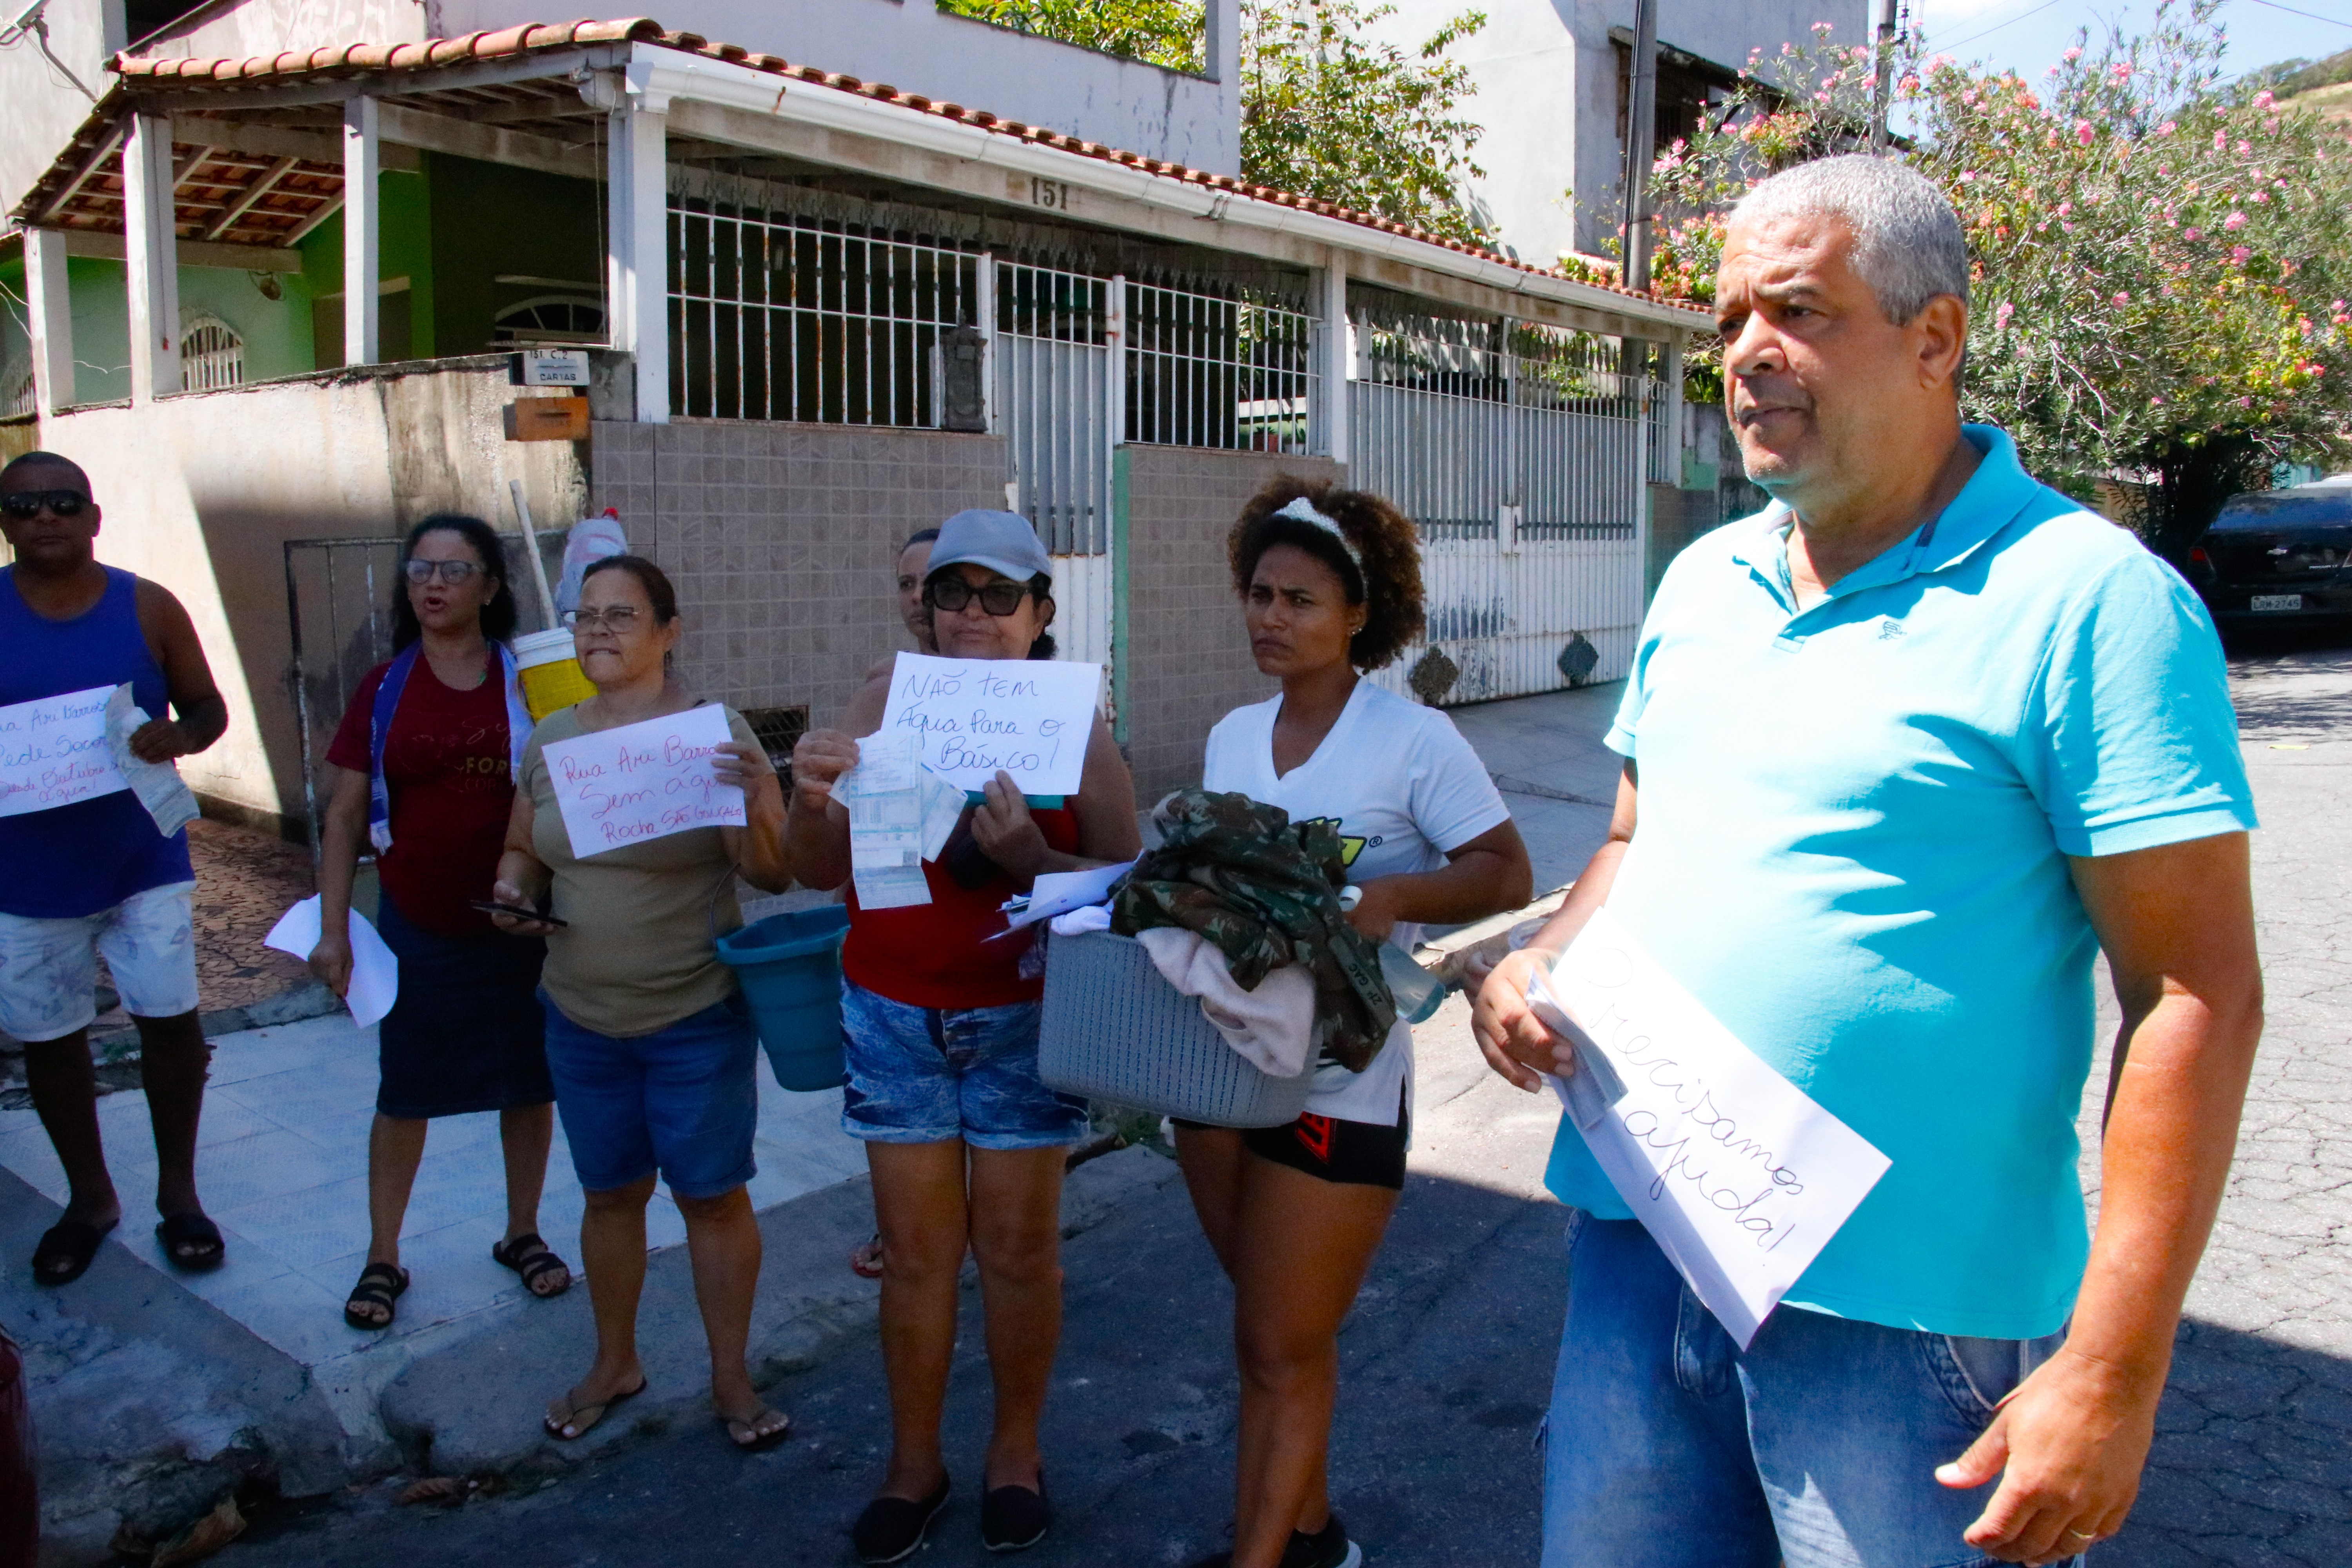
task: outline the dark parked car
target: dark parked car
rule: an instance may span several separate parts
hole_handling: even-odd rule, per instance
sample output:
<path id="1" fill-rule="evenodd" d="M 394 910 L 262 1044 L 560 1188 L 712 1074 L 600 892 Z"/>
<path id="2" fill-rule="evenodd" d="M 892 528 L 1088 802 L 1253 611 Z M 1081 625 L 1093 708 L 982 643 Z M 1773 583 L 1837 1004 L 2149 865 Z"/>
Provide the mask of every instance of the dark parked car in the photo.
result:
<path id="1" fill-rule="evenodd" d="M 2260 623 L 2290 624 L 2338 620 L 2352 624 L 2352 479 L 2333 479 L 2325 482 L 2234 496 L 2189 552 L 2188 575 L 2220 624 L 2241 626 Z"/>

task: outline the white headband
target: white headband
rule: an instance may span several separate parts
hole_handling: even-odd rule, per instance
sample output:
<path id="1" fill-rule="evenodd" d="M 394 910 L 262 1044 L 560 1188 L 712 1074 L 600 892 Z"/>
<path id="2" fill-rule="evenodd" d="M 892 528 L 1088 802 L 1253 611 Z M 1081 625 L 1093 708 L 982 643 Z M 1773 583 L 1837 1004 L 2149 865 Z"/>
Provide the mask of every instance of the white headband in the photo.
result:
<path id="1" fill-rule="evenodd" d="M 1339 542 L 1361 579 L 1365 574 L 1360 552 L 1336 521 L 1315 507 L 1306 497 L 1302 496 L 1280 509 L 1273 515 L 1304 522 L 1327 531 Z"/>

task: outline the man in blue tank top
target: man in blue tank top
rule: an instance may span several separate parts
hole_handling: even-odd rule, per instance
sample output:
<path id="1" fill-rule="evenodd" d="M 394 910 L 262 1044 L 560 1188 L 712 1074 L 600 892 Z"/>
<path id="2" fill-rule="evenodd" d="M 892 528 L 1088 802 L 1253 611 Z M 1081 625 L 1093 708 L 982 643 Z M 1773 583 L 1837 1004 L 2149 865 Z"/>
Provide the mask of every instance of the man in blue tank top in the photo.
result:
<path id="1" fill-rule="evenodd" d="M 214 1268 L 225 1255 L 220 1231 L 201 1211 L 193 1166 L 209 1052 L 201 1032 L 191 919 L 194 883 L 184 828 L 167 837 L 103 754 L 47 773 L 17 767 L 0 779 L 0 1030 L 25 1043 L 29 1090 L 71 1185 L 66 1215 L 37 1244 L 33 1265 L 39 1282 L 60 1286 L 80 1277 L 121 1214 L 102 1149 L 87 1028 L 95 1016 L 95 954 L 104 953 L 114 986 L 141 1035 L 142 1076 L 158 1155 L 157 1233 L 166 1257 L 182 1268 Z M 63 457 L 33 451 L 0 468 L 0 525 L 16 559 L 0 572 L 0 762 L 57 711 L 34 712 L 45 700 L 84 694 L 98 702 L 125 682 L 149 721 L 129 738 L 131 752 L 152 763 L 205 750 L 226 730 L 226 711 L 185 608 L 163 587 L 96 562 L 93 544 L 102 518 L 85 472 Z M 68 803 L 47 805 L 46 779 L 89 769 Z"/>

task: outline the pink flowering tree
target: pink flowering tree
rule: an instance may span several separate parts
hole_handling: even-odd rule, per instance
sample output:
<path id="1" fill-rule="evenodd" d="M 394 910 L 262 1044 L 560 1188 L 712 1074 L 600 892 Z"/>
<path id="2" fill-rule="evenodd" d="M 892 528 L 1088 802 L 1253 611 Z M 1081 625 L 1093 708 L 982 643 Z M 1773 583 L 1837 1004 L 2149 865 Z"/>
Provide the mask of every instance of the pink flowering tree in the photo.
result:
<path id="1" fill-rule="evenodd" d="M 1896 89 L 1914 132 L 1900 153 L 1948 194 L 1972 250 L 1972 326 L 1963 399 L 1969 416 L 2009 428 L 2037 473 L 2086 496 L 2103 478 L 2140 481 L 2132 521 L 2154 548 L 2177 557 L 2230 492 L 2263 486 L 2275 460 L 2341 460 L 2352 446 L 2352 142 L 2344 127 L 2222 83 L 2223 37 L 2208 0 L 2161 5 L 2148 33 L 2077 45 L 2037 80 L 1967 67 L 1943 56 L 1906 63 Z M 1699 300 L 1708 298 L 1725 207 L 1759 177 L 1792 163 L 1859 145 L 1871 82 L 1867 51 L 1817 47 L 1752 64 L 1741 94 L 1696 139 L 1660 156 L 1654 187 L 1674 219 L 1661 227 L 1659 287 Z"/>

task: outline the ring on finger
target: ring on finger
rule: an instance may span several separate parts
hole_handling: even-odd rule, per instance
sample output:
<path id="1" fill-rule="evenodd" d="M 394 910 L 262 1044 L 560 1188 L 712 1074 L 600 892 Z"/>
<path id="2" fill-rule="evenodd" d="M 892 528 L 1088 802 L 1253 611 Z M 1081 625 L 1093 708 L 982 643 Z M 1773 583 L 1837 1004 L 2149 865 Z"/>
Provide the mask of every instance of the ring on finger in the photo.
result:
<path id="1" fill-rule="evenodd" d="M 2079 1531 L 2069 1529 L 2064 1532 L 2069 1538 L 2081 1540 L 2086 1542 L 2095 1542 L 2099 1538 L 2095 1531 Z"/>

